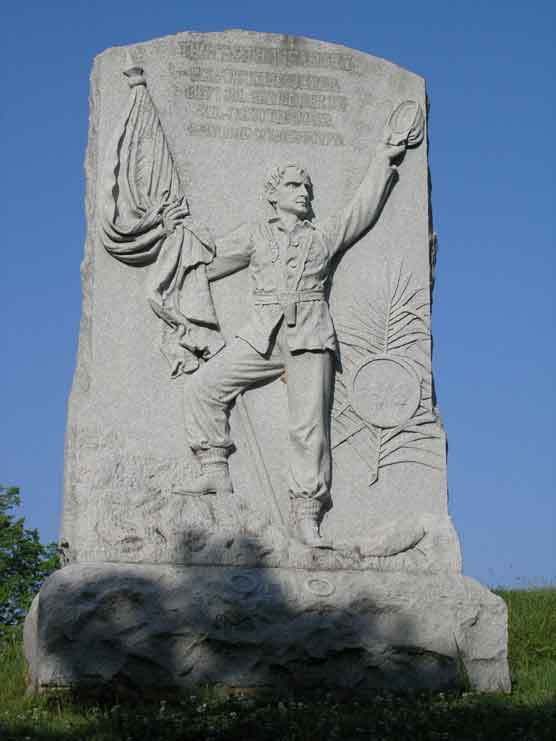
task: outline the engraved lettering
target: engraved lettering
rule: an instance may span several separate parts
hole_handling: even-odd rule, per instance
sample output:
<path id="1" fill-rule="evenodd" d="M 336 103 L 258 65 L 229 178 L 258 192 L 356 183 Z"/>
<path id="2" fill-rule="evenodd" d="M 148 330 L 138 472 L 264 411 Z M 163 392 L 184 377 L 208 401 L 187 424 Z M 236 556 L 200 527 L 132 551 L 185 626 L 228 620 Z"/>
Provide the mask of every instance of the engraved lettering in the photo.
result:
<path id="1" fill-rule="evenodd" d="M 225 102 L 242 103 L 248 102 L 246 96 L 246 92 L 244 88 L 240 87 L 229 87 L 224 89 L 224 93 L 223 97 Z"/>
<path id="2" fill-rule="evenodd" d="M 299 131 L 288 129 L 284 129 L 280 130 L 267 128 L 268 129 L 255 129 L 255 137 L 257 141 L 262 142 L 284 143 L 291 144 L 313 144 L 321 146 L 344 146 L 344 141 L 342 136 L 334 132 Z"/>
<path id="3" fill-rule="evenodd" d="M 305 108 L 335 112 L 345 112 L 349 106 L 347 96 L 310 93 L 300 93 L 281 90 L 263 89 L 246 89 L 239 87 L 227 87 L 223 89 L 215 86 L 194 83 L 183 88 L 176 86 L 176 91 L 182 91 L 186 99 L 216 103 L 223 102 L 274 107 Z"/>
<path id="4" fill-rule="evenodd" d="M 355 55 L 337 52 L 310 51 L 297 49 L 271 48 L 254 46 L 246 46 L 196 41 L 179 41 L 179 53 L 185 58 L 196 61 L 229 62 L 241 64 L 259 64 L 291 67 L 295 66 L 337 70 L 347 72 L 356 72 L 358 67 Z"/>
<path id="5" fill-rule="evenodd" d="M 262 143 L 268 142 L 275 143 L 298 144 L 306 144 L 322 146 L 344 146 L 344 138 L 336 132 L 322 132 L 309 130 L 301 131 L 293 129 L 253 128 L 246 126 L 242 127 L 224 126 L 213 124 L 197 122 L 192 122 L 187 126 L 187 131 L 190 136 L 197 136 L 230 140 L 252 140 Z"/>
<path id="6" fill-rule="evenodd" d="M 235 127 L 225 127 L 218 125 L 193 122 L 188 126 L 188 134 L 192 136 L 200 136 L 210 138 L 218 138 L 227 139 L 246 140 L 250 139 L 252 135 L 252 129 L 249 127 L 233 128 Z"/>
<path id="7" fill-rule="evenodd" d="M 195 84 L 186 87 L 183 92 L 187 99 L 207 101 L 211 100 L 215 102 L 215 98 L 219 97 L 219 88 L 199 84 Z"/>
<path id="8" fill-rule="evenodd" d="M 303 93 L 298 93 L 282 91 L 266 90 L 251 90 L 249 99 L 251 103 L 259 105 L 295 107 L 304 108 L 312 108 L 344 112 L 347 108 L 347 100 L 346 96 Z"/>
<path id="9" fill-rule="evenodd" d="M 326 112 L 305 111 L 274 109 L 251 107 L 221 107 L 217 105 L 199 105 L 194 110 L 194 114 L 200 118 L 212 120 L 221 120 L 235 122 L 298 126 L 321 127 L 328 127 L 333 128 L 333 121 L 331 115 Z"/>
<path id="10" fill-rule="evenodd" d="M 253 70 L 236 69 L 228 67 L 222 69 L 196 66 L 188 69 L 171 70 L 175 76 L 189 77 L 192 82 L 203 83 L 213 85 L 221 85 L 251 87 L 283 88 L 295 90 L 306 90 L 316 92 L 339 93 L 341 89 L 338 80 L 333 77 L 313 74 L 287 73 Z"/>

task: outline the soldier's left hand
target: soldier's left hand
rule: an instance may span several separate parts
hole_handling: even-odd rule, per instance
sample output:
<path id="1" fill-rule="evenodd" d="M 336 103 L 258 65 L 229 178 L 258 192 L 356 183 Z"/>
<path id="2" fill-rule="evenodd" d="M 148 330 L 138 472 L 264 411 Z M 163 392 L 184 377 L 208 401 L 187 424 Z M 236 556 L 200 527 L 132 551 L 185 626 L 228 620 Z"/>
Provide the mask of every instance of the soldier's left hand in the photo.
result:
<path id="1" fill-rule="evenodd" d="M 162 214 L 162 222 L 167 233 L 170 233 L 174 231 L 176 227 L 180 225 L 189 213 L 187 203 L 183 197 L 169 204 L 164 210 Z"/>

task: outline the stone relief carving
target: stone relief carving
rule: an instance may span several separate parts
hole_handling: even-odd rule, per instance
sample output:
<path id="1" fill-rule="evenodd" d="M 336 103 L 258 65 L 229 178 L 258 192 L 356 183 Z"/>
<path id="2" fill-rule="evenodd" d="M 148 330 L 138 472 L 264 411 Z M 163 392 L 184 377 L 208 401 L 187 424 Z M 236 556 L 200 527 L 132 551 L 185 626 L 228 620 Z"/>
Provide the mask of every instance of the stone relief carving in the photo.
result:
<path id="1" fill-rule="evenodd" d="M 101 219 L 101 238 L 108 252 L 123 263 L 133 266 L 152 265 L 147 286 L 147 298 L 153 310 L 172 331 L 163 338 L 162 350 L 170 365 L 172 377 L 198 369 L 201 358 L 206 361 L 223 347 L 224 341 L 217 328 L 218 324 L 206 275 L 206 267 L 214 256 L 214 242 L 206 228 L 193 220 L 157 113 L 147 89 L 143 70 L 135 65 L 125 71 L 131 90 L 130 100 L 121 124 L 115 132 L 105 160 L 103 204 Z"/>
<path id="2" fill-rule="evenodd" d="M 385 284 L 383 301 L 353 313 L 352 322 L 339 321 L 344 373 L 337 376 L 331 443 L 329 425 L 334 383 L 334 358 L 339 348 L 326 297 L 332 260 L 352 245 L 377 222 L 394 184 L 407 147 L 419 146 L 424 136 L 424 115 L 418 103 L 405 100 L 392 111 L 367 173 L 349 204 L 323 222 L 313 220 L 313 183 L 305 168 L 289 161 L 269 172 L 264 192 L 273 214 L 267 221 L 244 225 L 216 240 L 207 228 L 192 218 L 167 141 L 140 66 L 125 70 L 132 93 L 120 129 L 116 131 L 105 164 L 101 239 L 109 254 L 131 266 L 152 265 L 146 295 L 153 310 L 167 327 L 162 349 L 170 364 L 172 377 L 191 373 L 185 388 L 184 410 L 186 438 L 200 465 L 202 475 L 173 491 L 190 496 L 216 495 L 224 500 L 234 492 L 227 461 L 234 448 L 227 417 L 235 402 L 278 526 L 287 529 L 268 476 L 242 393 L 252 385 L 281 378 L 286 381 L 289 413 L 288 485 L 293 528 L 300 544 L 321 549 L 333 548 L 320 536 L 320 522 L 330 506 L 331 448 L 347 443 L 365 457 L 371 453 L 370 484 L 377 480 L 379 468 L 407 459 L 432 466 L 421 455 L 410 456 L 419 443 L 435 434 L 425 427 L 435 420 L 430 407 L 430 388 L 419 369 L 425 361 L 410 351 L 429 338 L 422 316 L 421 289 L 411 287 L 411 274 L 398 273 L 396 280 Z M 244 325 L 224 348 L 209 284 L 247 267 L 253 288 L 251 313 Z M 425 533 L 412 525 L 405 543 L 398 544 L 396 554 L 416 544 Z"/>
<path id="3" fill-rule="evenodd" d="M 79 543 L 79 561 L 121 561 L 146 564 L 153 563 L 200 565 L 287 567 L 314 570 L 336 569 L 394 571 L 434 571 L 459 568 L 451 550 L 452 526 L 443 518 L 409 515 L 369 527 L 364 537 L 335 542 L 334 549 L 310 549 L 298 541 L 290 539 L 285 529 L 278 527 L 249 499 L 233 497 L 232 501 L 216 496 L 189 497 L 177 496 L 173 493 L 179 482 L 192 473 L 181 459 L 145 457 L 128 450 L 125 439 L 101 429 L 80 429 L 81 438 L 84 442 L 76 466 L 74 483 L 83 503 L 83 515 L 92 526 Z M 75 559 L 68 554 L 70 563 Z"/>
<path id="4" fill-rule="evenodd" d="M 233 691 L 257 689 L 339 691 L 344 695 L 377 690 L 452 689 L 464 680 L 477 690 L 509 689 L 506 647 L 506 611 L 503 601 L 461 574 L 460 544 L 448 513 L 444 435 L 435 405 L 431 371 L 429 293 L 435 251 L 424 133 L 425 81 L 416 74 L 361 52 L 311 39 L 243 31 L 190 32 L 101 53 L 91 74 L 91 118 L 86 166 L 88 236 L 83 267 L 83 305 L 77 369 L 69 405 L 62 532 L 66 568 L 57 571 L 36 596 L 24 626 L 31 688 L 42 692 L 57 688 L 161 693 L 215 684 Z M 215 236 L 258 211 L 257 186 L 274 156 L 284 163 L 269 173 L 265 194 L 271 218 L 242 227 L 236 235 Z M 181 408 L 185 388 L 190 443 L 198 443 L 197 457 L 188 449 Z M 218 416 L 195 417 L 201 404 L 219 406 Z M 337 244 L 351 248 L 339 262 L 329 259 Z M 238 366 L 237 346 L 243 343 L 250 365 Z M 401 169 L 395 189 L 391 187 L 390 159 Z M 157 352 L 160 336 L 173 381 Z M 288 466 L 289 472 L 293 521 L 288 521 Z M 120 77 L 130 53 L 136 66 Z M 248 370 L 258 382 L 247 391 Z M 288 457 L 288 423 L 294 432 Z M 255 288 L 247 310 L 248 282 Z M 297 164 L 310 166 L 313 181 Z M 356 239 L 362 223 L 370 232 Z"/>
<path id="5" fill-rule="evenodd" d="M 347 307 L 335 320 L 341 349 L 343 372 L 337 374 L 332 424 L 332 449 L 347 444 L 369 468 L 369 486 L 377 482 L 380 468 L 403 462 L 409 462 L 441 469 L 434 460 L 441 455 L 437 450 L 427 448 L 423 443 L 429 440 L 441 440 L 441 434 L 435 424 L 437 419 L 432 407 L 432 395 L 429 346 L 430 340 L 426 312 L 429 306 L 428 288 L 414 287 L 411 272 L 405 272 L 402 263 L 394 271 L 385 261 L 375 296 L 356 306 Z"/>

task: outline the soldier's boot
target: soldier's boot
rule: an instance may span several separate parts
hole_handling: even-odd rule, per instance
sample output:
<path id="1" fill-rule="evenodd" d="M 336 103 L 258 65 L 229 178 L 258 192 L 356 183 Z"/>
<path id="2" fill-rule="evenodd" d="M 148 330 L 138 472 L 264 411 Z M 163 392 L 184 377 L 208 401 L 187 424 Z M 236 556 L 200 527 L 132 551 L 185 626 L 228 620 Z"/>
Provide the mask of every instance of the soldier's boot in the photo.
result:
<path id="1" fill-rule="evenodd" d="M 203 451 L 196 454 L 201 466 L 201 475 L 185 487 L 175 490 L 175 493 L 192 496 L 201 496 L 211 494 L 223 494 L 225 495 L 233 493 L 233 486 L 231 481 L 227 459 L 222 457 L 215 457 Z"/>
<path id="2" fill-rule="evenodd" d="M 329 541 L 321 537 L 319 529 L 319 522 L 322 506 L 320 500 L 298 497 L 292 498 L 292 512 L 294 523 L 295 531 L 298 538 L 305 546 L 324 549 L 332 549 L 333 547 Z"/>

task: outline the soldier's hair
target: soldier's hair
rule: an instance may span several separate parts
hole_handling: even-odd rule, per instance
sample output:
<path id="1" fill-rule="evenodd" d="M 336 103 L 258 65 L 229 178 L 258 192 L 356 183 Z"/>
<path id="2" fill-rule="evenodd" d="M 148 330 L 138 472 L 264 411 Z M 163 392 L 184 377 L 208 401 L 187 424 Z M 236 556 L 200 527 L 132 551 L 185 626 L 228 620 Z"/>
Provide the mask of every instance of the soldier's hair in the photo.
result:
<path id="1" fill-rule="evenodd" d="M 284 164 L 273 167 L 267 176 L 264 186 L 264 194 L 266 199 L 272 204 L 275 200 L 273 195 L 277 187 L 282 181 L 286 169 L 293 168 L 297 170 L 308 187 L 310 200 L 312 200 L 313 196 L 313 187 L 311 179 L 305 169 L 298 164 L 289 162 Z"/>

